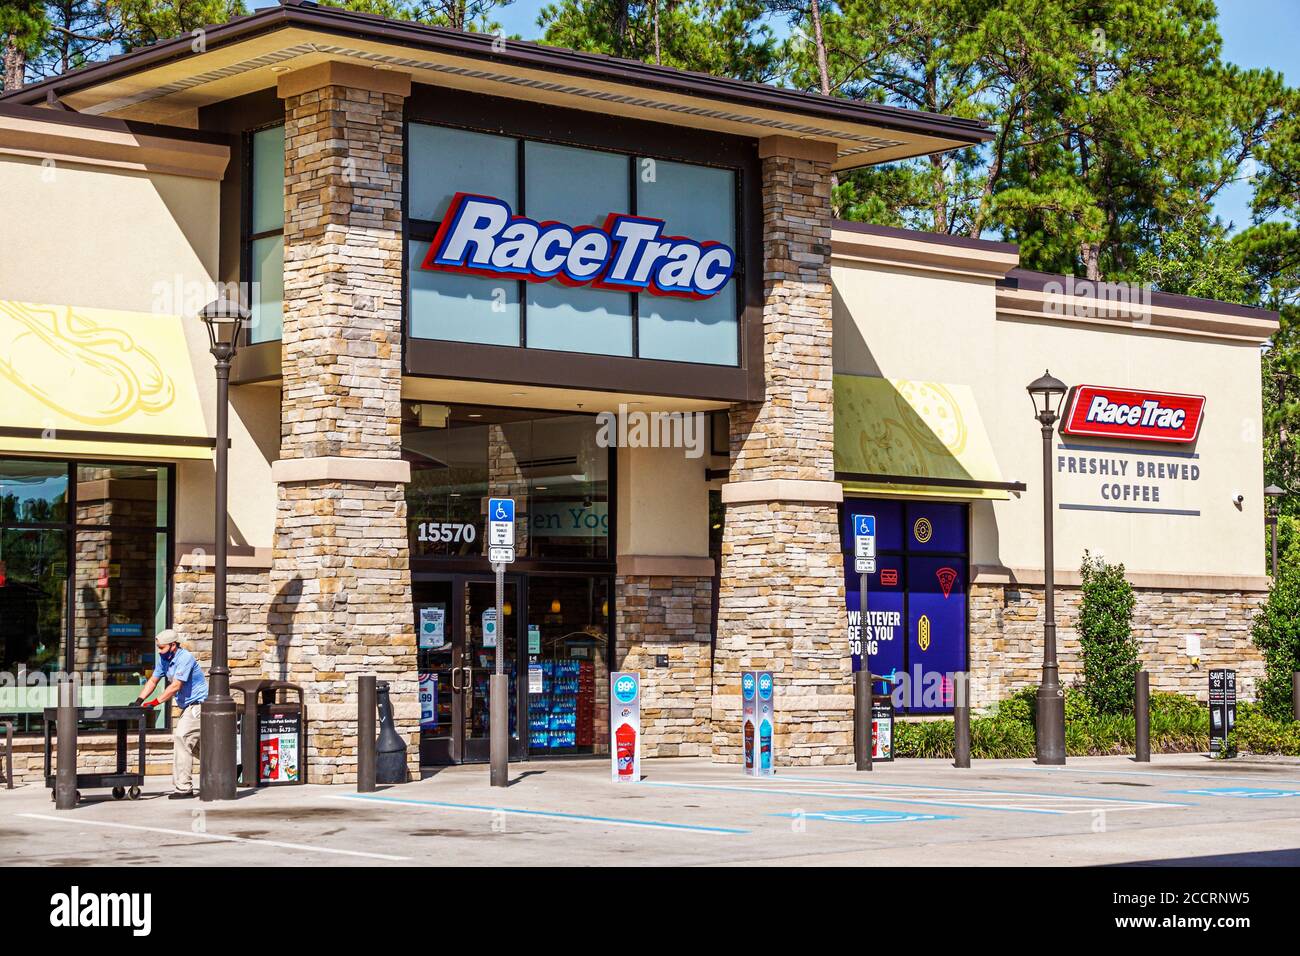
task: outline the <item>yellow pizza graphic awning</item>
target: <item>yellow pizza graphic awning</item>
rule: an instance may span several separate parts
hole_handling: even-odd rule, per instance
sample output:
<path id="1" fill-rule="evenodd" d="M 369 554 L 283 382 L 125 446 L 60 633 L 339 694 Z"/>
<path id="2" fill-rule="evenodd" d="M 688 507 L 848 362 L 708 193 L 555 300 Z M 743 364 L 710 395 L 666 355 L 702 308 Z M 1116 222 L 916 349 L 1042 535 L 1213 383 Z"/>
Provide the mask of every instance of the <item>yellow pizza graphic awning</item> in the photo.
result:
<path id="1" fill-rule="evenodd" d="M 842 374 L 834 375 L 834 421 L 836 477 L 848 492 L 969 499 L 1005 499 L 1024 485 L 1004 481 L 972 390 L 966 385 Z"/>
<path id="2" fill-rule="evenodd" d="M 180 316 L 0 300 L 0 452 L 47 456 L 170 459 L 211 458 L 214 442 L 208 435 L 184 329 Z"/>

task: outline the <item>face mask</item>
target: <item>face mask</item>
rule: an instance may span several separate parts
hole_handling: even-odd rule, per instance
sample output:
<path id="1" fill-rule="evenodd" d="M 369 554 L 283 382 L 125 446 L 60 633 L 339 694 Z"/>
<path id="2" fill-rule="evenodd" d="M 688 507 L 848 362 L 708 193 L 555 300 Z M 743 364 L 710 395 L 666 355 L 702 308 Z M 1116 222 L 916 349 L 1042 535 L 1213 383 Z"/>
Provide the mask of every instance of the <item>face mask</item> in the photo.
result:
<path id="1" fill-rule="evenodd" d="M 172 651 L 161 654 L 163 660 L 170 662 L 175 656 L 175 651 Z"/>

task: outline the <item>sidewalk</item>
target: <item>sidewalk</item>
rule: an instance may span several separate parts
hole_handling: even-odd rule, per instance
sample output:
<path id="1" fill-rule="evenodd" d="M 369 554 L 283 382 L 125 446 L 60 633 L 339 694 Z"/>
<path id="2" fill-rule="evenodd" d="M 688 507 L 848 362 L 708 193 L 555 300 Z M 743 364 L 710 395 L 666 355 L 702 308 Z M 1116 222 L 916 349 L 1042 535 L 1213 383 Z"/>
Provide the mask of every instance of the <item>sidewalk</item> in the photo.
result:
<path id="1" fill-rule="evenodd" d="M 0 855 L 6 863 L 57 865 L 452 865 L 726 865 L 767 863 L 809 865 L 1088 865 L 1121 863 L 1300 864 L 1300 759 L 1270 758 L 1213 761 L 1201 756 L 1158 756 L 1147 766 L 1123 757 L 1076 758 L 1063 768 L 1041 768 L 1028 760 L 981 761 L 969 770 L 956 770 L 946 761 L 916 760 L 877 765 L 869 774 L 842 767 L 782 769 L 772 778 L 747 778 L 738 767 L 691 759 L 646 760 L 640 785 L 613 784 L 606 759 L 513 764 L 510 788 L 490 789 L 486 765 L 447 768 L 423 780 L 363 795 L 348 787 L 311 786 L 266 788 L 220 805 L 165 800 L 166 778 L 150 778 L 140 802 L 117 802 L 95 793 L 74 811 L 55 812 L 48 790 L 31 785 L 0 794 Z"/>

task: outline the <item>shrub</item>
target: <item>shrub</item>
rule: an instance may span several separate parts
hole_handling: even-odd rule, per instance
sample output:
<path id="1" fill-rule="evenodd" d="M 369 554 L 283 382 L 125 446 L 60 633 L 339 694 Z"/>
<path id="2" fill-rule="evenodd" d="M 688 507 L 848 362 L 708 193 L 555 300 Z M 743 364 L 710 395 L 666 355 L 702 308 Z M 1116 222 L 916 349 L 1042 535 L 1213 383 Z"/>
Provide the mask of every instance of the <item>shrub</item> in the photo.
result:
<path id="1" fill-rule="evenodd" d="M 1125 578 L 1123 564 L 1107 564 L 1104 559 L 1085 552 L 1081 568 L 1082 592 L 1077 629 L 1081 643 L 1083 662 L 1083 689 L 1095 713 L 1117 715 L 1132 712 L 1135 678 L 1139 668 L 1137 643 L 1132 634 L 1132 616 L 1135 600 L 1132 589 Z"/>
<path id="2" fill-rule="evenodd" d="M 1231 734 L 1232 742 L 1239 750 L 1259 754 L 1278 754 L 1290 756 L 1300 756 L 1300 724 L 1292 720 L 1280 721 L 1271 719 L 1259 711 L 1247 711 L 1244 715 L 1239 707 L 1236 724 Z"/>
<path id="3" fill-rule="evenodd" d="M 1266 716 L 1279 721 L 1286 721 L 1292 715 L 1292 673 L 1300 669 L 1300 560 L 1290 560 L 1294 554 L 1294 550 L 1288 552 L 1286 561 L 1280 561 L 1278 577 L 1272 582 L 1266 602 L 1253 619 L 1251 634 L 1253 643 L 1264 654 L 1265 676 L 1257 685 L 1260 706 Z"/>

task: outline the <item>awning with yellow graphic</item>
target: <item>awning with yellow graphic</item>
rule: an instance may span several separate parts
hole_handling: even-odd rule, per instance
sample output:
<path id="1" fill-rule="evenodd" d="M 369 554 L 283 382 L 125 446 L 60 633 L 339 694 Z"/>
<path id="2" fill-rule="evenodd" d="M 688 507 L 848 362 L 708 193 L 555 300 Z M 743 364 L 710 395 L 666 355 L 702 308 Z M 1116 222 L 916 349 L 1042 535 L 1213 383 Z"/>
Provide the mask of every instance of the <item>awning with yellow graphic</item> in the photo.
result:
<path id="1" fill-rule="evenodd" d="M 1024 484 L 1004 481 L 971 389 L 964 385 L 840 374 L 834 376 L 835 475 L 847 492 L 886 493 L 892 495 L 1004 500 L 1012 492 L 1024 490 Z"/>
<path id="2" fill-rule="evenodd" d="M 185 459 L 210 457 L 215 443 L 207 434 L 186 339 L 179 316 L 0 300 L 0 451 L 42 455 Z"/>

